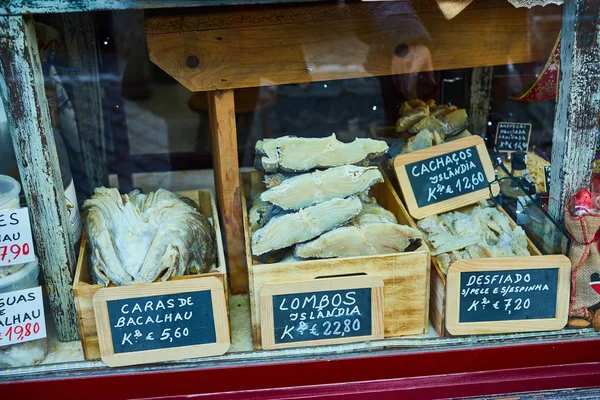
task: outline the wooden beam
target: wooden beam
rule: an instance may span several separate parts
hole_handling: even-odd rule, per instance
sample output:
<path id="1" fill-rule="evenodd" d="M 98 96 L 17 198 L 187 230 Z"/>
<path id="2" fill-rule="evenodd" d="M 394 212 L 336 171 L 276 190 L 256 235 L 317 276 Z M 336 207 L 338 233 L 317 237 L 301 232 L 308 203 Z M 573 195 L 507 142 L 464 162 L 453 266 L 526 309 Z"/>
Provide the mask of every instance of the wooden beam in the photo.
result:
<path id="1" fill-rule="evenodd" d="M 17 161 L 31 217 L 37 252 L 45 280 L 53 318 L 61 341 L 76 340 L 79 336 L 77 319 L 71 287 L 73 274 L 76 263 L 74 252 L 68 232 L 68 219 L 64 193 L 57 154 L 44 87 L 44 81 L 37 46 L 33 21 L 30 17 L 0 17 L 0 87 L 0 94 L 5 105 Z"/>
<path id="2" fill-rule="evenodd" d="M 469 115 L 470 128 L 472 133 L 480 135 L 486 133 L 489 112 L 489 108 L 491 93 L 491 88 L 493 72 L 493 66 L 487 67 L 479 67 L 473 68 L 471 76 Z"/>
<path id="3" fill-rule="evenodd" d="M 73 13 L 62 15 L 65 44 L 69 59 L 69 66 L 75 71 L 70 74 L 72 84 L 73 104 L 76 116 L 84 169 L 87 182 L 88 195 L 91 195 L 94 188 L 105 184 L 106 175 L 105 166 L 105 156 L 104 129 L 98 67 L 98 53 L 95 20 L 91 13 Z"/>
<path id="4" fill-rule="evenodd" d="M 403 1 L 379 3 L 342 3 L 279 7 L 269 11 L 249 9 L 231 9 L 226 15 L 217 12 L 214 19 L 202 14 L 189 15 L 178 22 L 173 16 L 148 18 L 146 25 L 150 59 L 190 90 L 199 91 L 390 75 L 416 72 L 531 62 L 545 59 L 560 28 L 560 6 L 548 5 L 544 17 L 536 21 L 536 37 L 530 35 L 532 10 L 518 9 L 505 2 L 494 2 L 467 9 L 449 22 L 437 9 L 407 7 Z"/>
<path id="5" fill-rule="evenodd" d="M 226 241 L 226 250 L 228 262 L 231 291 L 233 294 L 248 293 L 248 274 L 244 250 L 245 250 L 242 215 L 240 182 L 235 114 L 234 95 L 233 89 L 223 91 L 212 91 L 207 93 L 208 97 L 210 128 L 213 152 L 213 160 L 218 203 L 224 229 Z"/>
<path id="6" fill-rule="evenodd" d="M 133 1 L 115 0 L 55 0 L 51 1 L 43 0 L 7 0 L 0 3 L 0 16 L 4 16 L 40 13 L 64 13 L 94 11 L 109 11 L 139 9 L 158 9 L 168 7 L 191 7 L 206 6 L 264 4 L 291 3 L 302 3 L 320 1 L 318 0 L 170 0 L 166 1 L 162 0 L 137 0 Z"/>
<path id="7" fill-rule="evenodd" d="M 549 212 L 558 221 L 564 221 L 564 205 L 580 188 L 589 188 L 590 184 L 592 167 L 600 125 L 600 0 L 574 0 L 566 2 L 564 7 L 561 46 L 561 67 L 553 135 L 551 176 Z"/>

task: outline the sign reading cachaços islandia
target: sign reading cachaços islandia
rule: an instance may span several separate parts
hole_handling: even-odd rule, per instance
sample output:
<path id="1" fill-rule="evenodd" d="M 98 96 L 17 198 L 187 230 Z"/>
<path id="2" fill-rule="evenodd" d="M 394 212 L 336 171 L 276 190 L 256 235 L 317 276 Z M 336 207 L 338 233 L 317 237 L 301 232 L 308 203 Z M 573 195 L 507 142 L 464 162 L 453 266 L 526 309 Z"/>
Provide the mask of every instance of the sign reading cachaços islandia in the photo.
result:
<path id="1" fill-rule="evenodd" d="M 110 366 L 129 365 L 223 354 L 227 351 L 230 342 L 228 320 L 223 285 L 216 277 L 204 277 L 148 284 L 100 289 L 94 296 L 93 301 L 101 355 L 102 359 Z"/>
<path id="2" fill-rule="evenodd" d="M 396 157 L 394 164 L 409 213 L 415 218 L 419 218 L 455 209 L 490 197 L 490 182 L 494 180 L 494 170 L 482 139 L 476 135 Z M 496 184 L 492 184 L 491 193 L 497 195 L 500 187 Z"/>
<path id="3" fill-rule="evenodd" d="M 383 280 L 378 277 L 362 276 L 358 277 L 321 279 L 301 282 L 272 284 L 265 285 L 261 290 L 260 297 L 262 346 L 266 349 L 359 341 L 383 338 Z"/>
<path id="4" fill-rule="evenodd" d="M 451 265 L 447 277 L 447 294 L 446 327 L 452 335 L 487 333 L 517 332 L 560 329 L 567 323 L 570 264 L 569 259 L 561 255 L 555 256 L 539 256 L 496 259 L 459 260 Z"/>

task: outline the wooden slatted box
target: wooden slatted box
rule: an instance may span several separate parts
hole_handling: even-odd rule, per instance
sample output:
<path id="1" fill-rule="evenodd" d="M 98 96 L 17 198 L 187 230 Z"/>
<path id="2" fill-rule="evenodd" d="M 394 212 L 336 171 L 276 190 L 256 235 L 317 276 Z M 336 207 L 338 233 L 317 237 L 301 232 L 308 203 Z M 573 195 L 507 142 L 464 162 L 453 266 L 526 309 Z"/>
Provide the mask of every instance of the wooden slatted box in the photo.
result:
<path id="1" fill-rule="evenodd" d="M 92 299 L 95 293 L 105 286 L 101 284 L 95 284 L 92 279 L 89 262 L 89 251 L 84 234 L 82 239 L 77 267 L 73 287 L 80 331 L 80 334 L 85 360 L 100 359 L 100 352 Z M 178 193 L 191 199 L 198 204 L 202 214 L 211 219 L 216 233 L 217 249 L 217 268 L 209 273 L 174 277 L 168 280 L 192 279 L 206 277 L 217 277 L 222 283 L 225 299 L 228 299 L 228 290 L 225 258 L 220 225 L 216 205 L 212 191 L 208 190 L 191 190 Z"/>
<path id="2" fill-rule="evenodd" d="M 253 258 L 250 246 L 251 238 L 247 207 L 252 189 L 260 191 L 264 190 L 263 174 L 257 171 L 242 174 L 242 181 L 244 192 L 242 199 L 243 216 L 250 287 L 250 299 L 253 341 L 255 349 L 261 349 L 260 302 L 260 291 L 264 284 L 276 282 L 291 282 L 309 280 L 330 276 L 339 276 L 365 273 L 364 274 L 381 277 L 384 282 L 384 337 L 392 337 L 425 333 L 428 329 L 430 264 L 430 254 L 426 245 L 422 244 L 417 250 L 404 253 L 371 256 L 310 260 L 295 262 L 261 264 Z M 374 185 L 371 191 L 381 206 L 392 212 L 396 217 L 399 223 L 414 226 L 407 212 L 384 173 L 384 182 Z"/>
<path id="3" fill-rule="evenodd" d="M 446 330 L 446 275 L 439 266 L 436 259 L 432 255 L 431 260 L 431 295 L 429 312 L 431 323 L 434 328 L 439 335 L 445 337 L 453 336 Z M 537 248 L 529 238 L 527 238 L 528 244 L 528 249 L 532 256 L 542 256 L 542 252 Z M 515 228 L 517 224 L 510 217 L 500 205 L 496 208 L 505 215 L 510 221 L 511 228 Z M 456 211 L 467 211 L 475 206 L 467 206 Z M 506 260 L 506 264 L 510 264 L 514 261 L 510 258 L 497 259 L 498 260 Z M 413 218 L 413 224 L 415 223 Z"/>
<path id="4" fill-rule="evenodd" d="M 394 159 L 394 167 L 398 180 L 399 188 L 410 215 L 408 217 L 411 221 L 411 225 L 416 226 L 413 216 L 422 217 L 453 211 L 466 211 L 474 207 L 479 200 L 488 199 L 492 193 L 496 195 L 500 189 L 496 182 L 496 190 L 493 183 L 489 190 L 481 190 L 479 195 L 477 190 L 469 194 L 453 198 L 420 208 L 418 207 L 406 176 L 401 174 L 401 169 L 412 161 L 432 158 L 436 153 L 443 154 L 474 145 L 484 150 L 478 150 L 485 173 L 486 179 L 491 182 L 495 173 L 491 161 L 480 137 L 476 135 L 461 139 L 418 151 L 405 154 Z M 440 336 L 451 336 L 446 328 L 447 316 L 447 285 L 446 275 L 440 268 L 434 256 L 432 258 L 430 316 L 433 327 Z M 493 258 L 500 263 L 507 266 L 516 266 L 522 257 Z M 529 252 L 531 256 L 543 257 L 542 252 L 527 238 Z M 511 227 L 515 228 L 516 224 L 500 205 L 496 208 L 509 219 Z M 557 309 L 558 314 L 562 316 L 565 310 Z M 549 258 L 539 262 L 546 262 L 552 263 Z M 456 200 L 466 196 L 471 196 L 465 199 Z M 411 209 L 410 202 L 411 196 L 413 205 Z M 552 326 L 556 326 L 555 322 Z"/>

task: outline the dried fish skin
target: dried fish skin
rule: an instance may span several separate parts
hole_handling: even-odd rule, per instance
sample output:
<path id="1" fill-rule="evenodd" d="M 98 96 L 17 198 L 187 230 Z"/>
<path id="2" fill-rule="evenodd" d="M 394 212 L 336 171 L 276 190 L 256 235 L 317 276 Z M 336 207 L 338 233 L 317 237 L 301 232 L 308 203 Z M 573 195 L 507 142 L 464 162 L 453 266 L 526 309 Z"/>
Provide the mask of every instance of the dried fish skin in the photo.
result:
<path id="1" fill-rule="evenodd" d="M 107 285 L 111 282 L 118 286 L 152 282 L 158 279 L 166 280 L 172 276 L 206 272 L 216 263 L 216 234 L 209 220 L 180 196 L 174 193 L 161 189 L 146 196 L 138 191 L 133 191 L 122 196 L 117 189 L 97 188 L 94 195 L 84 203 L 84 209 L 88 210 L 86 229 L 91 255 L 92 270 L 98 280 Z"/>
<path id="2" fill-rule="evenodd" d="M 291 213 L 271 219 L 265 226 L 253 233 L 251 244 L 252 253 L 257 256 L 272 251 L 310 240 L 347 222 L 360 213 L 363 205 L 357 197 L 352 196 L 346 199 L 334 199 Z"/>
<path id="3" fill-rule="evenodd" d="M 271 203 L 262 201 L 258 195 L 254 200 L 252 206 L 249 211 L 248 216 L 249 221 L 250 225 L 250 230 L 252 233 L 256 231 L 264 226 L 274 217 L 286 214 L 287 212 L 279 207 Z"/>
<path id="4" fill-rule="evenodd" d="M 293 177 L 295 175 L 287 175 L 279 173 L 274 174 L 266 175 L 264 177 L 263 183 L 264 182 L 267 189 L 270 189 L 279 185 L 284 181 Z"/>
<path id="5" fill-rule="evenodd" d="M 263 201 L 262 201 L 258 195 L 254 200 L 252 205 L 248 213 L 248 218 L 250 225 L 250 231 L 253 232 L 259 229 L 267 223 L 264 220 L 264 216 L 266 212 L 268 207 L 273 207 L 273 205 Z"/>
<path id="6" fill-rule="evenodd" d="M 302 174 L 284 181 L 280 184 L 262 193 L 261 199 L 272 203 L 286 210 L 296 210 L 336 198 L 343 198 L 367 190 L 376 183 L 383 182 L 383 178 L 377 167 L 360 167 L 349 165 L 345 165 L 311 173 Z"/>
<path id="7" fill-rule="evenodd" d="M 296 246 L 295 255 L 300 258 L 325 258 L 348 257 L 397 253 L 403 252 L 413 241 L 423 237 L 422 233 L 418 230 L 407 226 L 387 222 L 367 224 L 363 226 L 347 226 L 335 229 L 322 235 L 315 240 Z"/>
<path id="8" fill-rule="evenodd" d="M 260 146 L 265 155 L 260 158 L 260 164 L 267 173 L 286 172 L 291 172 L 295 173 L 304 172 L 319 168 L 328 168 L 351 164 L 357 164 L 385 154 L 389 147 L 384 141 L 362 138 L 358 138 L 349 143 L 340 142 L 333 133 L 331 136 L 323 138 L 300 138 L 288 136 L 263 141 Z"/>

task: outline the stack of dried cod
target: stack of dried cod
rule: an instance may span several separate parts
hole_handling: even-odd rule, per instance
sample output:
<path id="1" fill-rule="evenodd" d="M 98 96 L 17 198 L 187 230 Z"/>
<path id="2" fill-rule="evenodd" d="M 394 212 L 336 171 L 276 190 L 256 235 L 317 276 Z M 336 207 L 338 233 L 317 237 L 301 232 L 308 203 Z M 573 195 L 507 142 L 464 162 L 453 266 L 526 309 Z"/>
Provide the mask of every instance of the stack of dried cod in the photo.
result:
<path id="1" fill-rule="evenodd" d="M 468 121 L 466 110 L 450 105 L 436 105 L 434 100 L 429 100 L 426 102 L 417 99 L 404 102 L 400 107 L 399 112 L 400 116 L 396 124 L 396 130 L 404 140 L 403 147 L 398 153 L 405 153 L 419 150 L 460 138 L 471 135 L 466 129 Z"/>
<path id="2" fill-rule="evenodd" d="M 467 211 L 453 211 L 435 216 L 427 217 L 417 222 L 418 227 L 424 232 L 431 251 L 442 271 L 446 274 L 450 265 L 456 260 L 467 259 L 525 256 L 530 256 L 526 234 L 519 225 L 512 228 L 509 218 L 496 208 L 487 206 L 487 202 L 484 201 Z"/>
<path id="3" fill-rule="evenodd" d="M 96 280 L 106 285 L 112 283 L 118 286 L 153 282 L 158 279 L 166 280 L 172 276 L 205 273 L 215 266 L 216 258 L 216 234 L 211 222 L 202 214 L 196 204 L 191 200 L 163 189 L 145 195 L 136 190 L 122 196 L 117 189 L 97 187 L 94 195 L 83 204 L 87 212 L 87 239 L 91 254 L 92 269 Z"/>
<path id="4" fill-rule="evenodd" d="M 369 160 L 384 154 L 389 150 L 385 142 L 359 138 L 350 143 L 342 143 L 333 135 L 325 138 L 300 138 L 288 136 L 260 141 L 256 145 L 256 167 L 268 173 L 264 179 L 267 190 L 261 193 L 254 193 L 249 218 L 252 237 L 251 246 L 253 255 L 260 256 L 281 249 L 293 249 L 294 257 L 287 257 L 285 261 L 309 258 L 327 258 L 382 254 L 404 251 L 411 243 L 422 236 L 418 230 L 398 224 L 394 215 L 377 204 L 376 200 L 368 196 L 369 189 L 375 184 L 384 181 L 378 167 L 368 166 Z"/>

